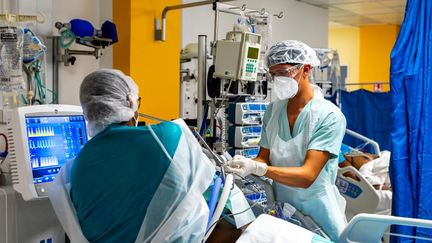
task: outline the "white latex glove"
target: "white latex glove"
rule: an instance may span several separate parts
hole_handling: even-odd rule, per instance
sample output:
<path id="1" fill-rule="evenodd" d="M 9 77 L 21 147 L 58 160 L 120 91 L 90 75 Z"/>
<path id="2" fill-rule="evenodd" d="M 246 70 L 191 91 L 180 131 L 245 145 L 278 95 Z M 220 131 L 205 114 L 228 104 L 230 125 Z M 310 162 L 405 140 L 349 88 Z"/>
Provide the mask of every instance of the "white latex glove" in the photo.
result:
<path id="1" fill-rule="evenodd" d="M 257 162 L 249 158 L 245 158 L 245 157 L 240 155 L 236 155 L 233 159 L 227 162 L 227 166 L 225 168 L 227 172 L 233 173 L 238 175 L 242 177 L 244 177 L 251 174 L 254 174 L 258 176 L 262 176 L 266 174 L 267 170 L 267 166 L 268 167 L 266 163 Z"/>

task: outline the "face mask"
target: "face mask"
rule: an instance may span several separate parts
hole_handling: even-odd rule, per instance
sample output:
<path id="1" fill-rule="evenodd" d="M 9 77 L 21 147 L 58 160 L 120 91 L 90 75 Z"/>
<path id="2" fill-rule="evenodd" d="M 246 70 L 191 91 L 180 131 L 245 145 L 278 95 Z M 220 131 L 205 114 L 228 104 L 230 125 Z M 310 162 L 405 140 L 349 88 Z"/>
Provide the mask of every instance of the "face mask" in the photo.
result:
<path id="1" fill-rule="evenodd" d="M 278 99 L 282 100 L 289 99 L 293 97 L 297 94 L 298 90 L 298 83 L 294 78 L 282 76 L 278 76 L 274 77 L 274 91 Z"/>

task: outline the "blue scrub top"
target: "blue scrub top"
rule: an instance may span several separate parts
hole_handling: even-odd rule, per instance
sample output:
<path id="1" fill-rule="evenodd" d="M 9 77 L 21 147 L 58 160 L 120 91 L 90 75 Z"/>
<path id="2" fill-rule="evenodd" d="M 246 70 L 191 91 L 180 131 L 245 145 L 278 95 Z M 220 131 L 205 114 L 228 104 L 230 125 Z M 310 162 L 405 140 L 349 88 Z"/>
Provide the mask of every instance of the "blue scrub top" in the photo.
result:
<path id="1" fill-rule="evenodd" d="M 147 127 L 133 127 L 114 124 L 90 140 L 83 148 L 75 160 L 71 172 L 71 189 L 70 196 L 75 207 L 84 236 L 91 242 L 134 242 L 137 236 L 149 204 L 170 163 L 168 159 L 154 139 Z M 154 131 L 164 145 L 168 153 L 173 157 L 177 148 L 181 135 L 181 130 L 179 126 L 169 121 L 158 125 L 151 125 Z"/>
<path id="2" fill-rule="evenodd" d="M 340 109 L 332 103 L 318 96 L 314 95 L 313 99 L 307 103 L 298 116 L 294 125 L 292 135 L 291 133 L 287 113 L 288 100 L 284 100 L 283 108 L 278 114 L 274 114 L 279 120 L 278 136 L 283 140 L 287 141 L 298 135 L 309 123 L 310 118 L 309 113 L 313 113 L 314 117 L 317 117 L 315 124 L 313 124 L 312 136 L 308 144 L 307 150 L 327 151 L 330 155 L 330 159 L 326 166 L 326 169 L 331 171 L 335 181 L 339 154 L 341 147 L 341 143 L 345 133 L 346 125 L 346 120 Z M 263 122 L 263 128 L 259 145 L 264 148 L 271 149 L 269 143 L 267 136 L 267 126 L 272 115 L 273 103 L 270 103 L 264 115 Z M 314 102 L 312 107 L 312 101 Z"/>

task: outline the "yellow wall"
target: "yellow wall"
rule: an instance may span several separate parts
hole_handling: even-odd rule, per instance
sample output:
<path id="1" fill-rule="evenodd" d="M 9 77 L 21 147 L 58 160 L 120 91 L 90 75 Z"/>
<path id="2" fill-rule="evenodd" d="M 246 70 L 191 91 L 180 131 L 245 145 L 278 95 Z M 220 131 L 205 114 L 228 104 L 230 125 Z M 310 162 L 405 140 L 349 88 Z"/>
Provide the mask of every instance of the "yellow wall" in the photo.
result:
<path id="1" fill-rule="evenodd" d="M 113 0 L 113 19 L 116 24 L 119 42 L 113 45 L 113 67 L 121 70 L 126 74 L 130 75 L 130 33 L 131 7 L 131 3 L 129 0 L 125 1 L 117 0 Z"/>
<path id="2" fill-rule="evenodd" d="M 400 27 L 397 25 L 380 25 L 376 26 L 362 26 L 360 33 L 360 82 L 375 82 L 379 81 L 388 82 L 390 81 L 389 75 L 390 71 L 390 53 L 396 40 Z M 365 89 L 373 90 L 372 85 L 365 85 Z M 383 85 L 384 91 L 389 91 L 389 85 Z"/>
<path id="3" fill-rule="evenodd" d="M 154 40 L 154 22 L 155 18 L 160 18 L 163 8 L 168 5 L 173 5 L 180 4 L 181 0 L 167 0 L 163 1 L 155 0 L 113 0 L 113 16 L 118 29 L 124 28 L 129 30 L 129 41 L 126 37 L 123 43 L 120 35 L 118 44 L 114 45 L 114 68 L 122 69 L 127 72 L 127 63 L 129 60 L 129 74 L 139 86 L 141 101 L 141 105 L 140 112 L 165 119 L 173 119 L 179 117 L 179 74 L 180 66 L 179 62 L 180 56 L 180 11 L 172 11 L 167 14 L 167 27 L 166 36 L 167 40 L 164 42 Z M 124 12 L 126 7 L 117 7 L 129 1 L 130 7 L 129 12 Z"/>
<path id="4" fill-rule="evenodd" d="M 360 52 L 360 28 L 356 27 L 346 27 L 342 28 L 329 28 L 328 43 L 329 48 L 335 49 L 338 51 L 340 58 L 340 64 L 348 64 L 349 68 L 349 74 L 348 78 L 347 83 L 359 83 Z M 348 86 L 348 90 L 356 89 L 357 87 L 352 86 Z"/>
<path id="5" fill-rule="evenodd" d="M 369 25 L 369 26 L 334 28 L 329 28 L 329 47 L 338 50 L 341 64 L 349 64 L 349 83 L 389 82 L 390 64 L 390 54 L 398 35 L 400 29 L 400 25 Z M 348 86 L 350 91 L 360 88 L 367 89 L 373 91 L 373 85 L 363 85 L 361 86 Z M 387 84 L 382 87 L 384 91 L 388 91 L 390 86 Z"/>

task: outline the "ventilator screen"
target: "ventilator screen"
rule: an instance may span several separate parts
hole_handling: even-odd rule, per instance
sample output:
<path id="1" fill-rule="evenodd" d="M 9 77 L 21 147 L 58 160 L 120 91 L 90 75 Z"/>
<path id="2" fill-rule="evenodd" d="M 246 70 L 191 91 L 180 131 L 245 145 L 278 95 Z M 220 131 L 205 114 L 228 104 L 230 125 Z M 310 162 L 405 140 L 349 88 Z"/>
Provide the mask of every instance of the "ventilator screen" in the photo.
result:
<path id="1" fill-rule="evenodd" d="M 75 115 L 73 116 L 50 116 L 26 117 L 26 124 L 30 161 L 30 165 L 32 169 L 33 177 L 33 183 L 43 183 L 55 180 L 55 175 L 59 172 L 62 165 L 77 156 L 83 146 L 87 142 L 86 125 L 83 115 Z"/>

